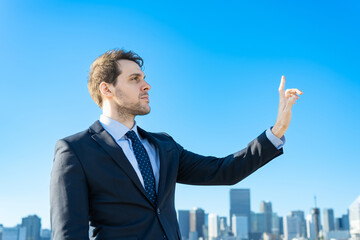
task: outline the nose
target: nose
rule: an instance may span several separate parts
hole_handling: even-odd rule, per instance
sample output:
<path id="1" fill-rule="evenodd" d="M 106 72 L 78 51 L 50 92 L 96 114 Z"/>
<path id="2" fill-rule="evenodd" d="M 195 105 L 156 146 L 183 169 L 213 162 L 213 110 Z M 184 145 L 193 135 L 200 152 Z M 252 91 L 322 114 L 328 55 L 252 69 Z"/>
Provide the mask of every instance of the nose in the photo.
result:
<path id="1" fill-rule="evenodd" d="M 150 84 L 144 80 L 143 92 L 144 91 L 149 91 L 151 88 Z"/>

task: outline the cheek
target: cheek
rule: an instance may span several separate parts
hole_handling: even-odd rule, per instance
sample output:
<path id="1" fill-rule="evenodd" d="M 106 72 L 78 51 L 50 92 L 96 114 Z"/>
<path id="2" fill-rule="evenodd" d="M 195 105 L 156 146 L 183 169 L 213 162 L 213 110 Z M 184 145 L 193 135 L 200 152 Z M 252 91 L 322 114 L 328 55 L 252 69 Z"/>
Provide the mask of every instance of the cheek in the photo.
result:
<path id="1" fill-rule="evenodd" d="M 139 100 L 139 95 L 138 91 L 133 88 L 129 87 L 128 88 L 118 89 L 116 93 L 116 95 L 118 99 L 119 100 L 126 103 L 127 102 L 131 102 Z"/>

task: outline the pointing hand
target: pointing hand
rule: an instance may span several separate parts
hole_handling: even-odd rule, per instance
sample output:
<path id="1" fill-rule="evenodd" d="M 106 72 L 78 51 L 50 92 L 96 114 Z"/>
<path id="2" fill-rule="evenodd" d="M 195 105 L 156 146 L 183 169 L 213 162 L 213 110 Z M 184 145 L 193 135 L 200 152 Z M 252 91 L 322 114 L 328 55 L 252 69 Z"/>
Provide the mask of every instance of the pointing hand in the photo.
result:
<path id="1" fill-rule="evenodd" d="M 284 90 L 285 86 L 285 76 L 282 76 L 281 81 L 279 88 L 279 106 L 277 119 L 275 124 L 271 131 L 276 137 L 280 138 L 284 135 L 289 126 L 291 119 L 291 110 L 292 106 L 296 103 L 294 102 L 299 99 L 298 95 L 302 95 L 304 93 L 298 89 L 290 89 Z"/>

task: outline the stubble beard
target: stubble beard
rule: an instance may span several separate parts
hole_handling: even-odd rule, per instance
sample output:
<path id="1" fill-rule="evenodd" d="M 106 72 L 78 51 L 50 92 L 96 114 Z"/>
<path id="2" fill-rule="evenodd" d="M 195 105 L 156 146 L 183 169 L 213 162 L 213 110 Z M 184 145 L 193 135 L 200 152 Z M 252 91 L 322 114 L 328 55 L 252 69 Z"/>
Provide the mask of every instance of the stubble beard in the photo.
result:
<path id="1" fill-rule="evenodd" d="M 121 99 L 126 99 L 126 95 L 121 91 L 119 91 L 115 94 L 117 95 L 116 104 L 116 108 L 118 116 L 124 119 L 133 119 L 135 116 L 140 115 L 145 115 L 149 113 L 150 111 L 150 107 L 149 105 L 145 106 L 141 104 L 141 97 L 146 94 L 140 94 L 138 97 L 138 102 L 134 103 L 126 103 L 128 102 L 124 101 L 123 100 L 121 104 Z"/>
<path id="2" fill-rule="evenodd" d="M 117 103 L 117 112 L 118 116 L 121 116 L 121 118 L 129 119 L 133 119 L 135 116 L 142 115 L 147 115 L 150 111 L 150 106 L 148 106 L 146 107 L 141 105 L 140 101 L 137 103 L 123 104 Z"/>
<path id="3" fill-rule="evenodd" d="M 131 106 L 123 106 L 118 104 L 117 107 L 117 111 L 118 115 L 124 117 L 128 118 L 132 118 L 138 115 L 145 115 L 149 113 L 150 111 L 150 107 L 147 109 L 143 107 L 139 104 L 135 104 Z"/>

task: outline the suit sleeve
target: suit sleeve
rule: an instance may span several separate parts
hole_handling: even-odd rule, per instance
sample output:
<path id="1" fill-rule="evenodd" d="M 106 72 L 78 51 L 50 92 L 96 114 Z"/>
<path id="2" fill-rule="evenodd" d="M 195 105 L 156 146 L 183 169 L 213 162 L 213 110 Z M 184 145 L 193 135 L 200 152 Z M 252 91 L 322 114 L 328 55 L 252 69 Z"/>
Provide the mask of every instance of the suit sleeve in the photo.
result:
<path id="1" fill-rule="evenodd" d="M 88 193 L 85 175 L 80 162 L 76 155 L 68 143 L 64 140 L 59 140 L 56 145 L 53 167 L 51 174 L 50 191 L 50 211 L 53 240 L 57 240 L 78 239 L 78 240 L 89 239 L 89 226 Z"/>
<path id="2" fill-rule="evenodd" d="M 237 183 L 251 174 L 261 167 L 268 163 L 271 160 L 283 153 L 282 149 L 276 149 L 263 132 L 262 134 L 248 144 L 246 148 L 236 153 L 230 155 L 223 158 L 207 157 L 196 154 L 186 150 L 177 143 L 177 147 L 180 155 L 177 182 L 186 184 L 203 185 L 232 185 Z"/>

